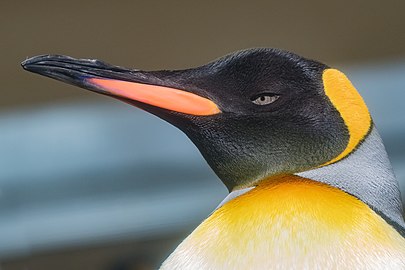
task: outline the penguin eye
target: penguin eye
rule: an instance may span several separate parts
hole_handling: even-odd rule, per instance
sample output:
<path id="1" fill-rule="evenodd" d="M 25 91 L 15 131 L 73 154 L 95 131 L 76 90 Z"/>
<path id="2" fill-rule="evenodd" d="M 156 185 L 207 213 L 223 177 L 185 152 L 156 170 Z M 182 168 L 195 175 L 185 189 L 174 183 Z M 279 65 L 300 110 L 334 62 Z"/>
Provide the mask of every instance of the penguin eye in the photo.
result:
<path id="1" fill-rule="evenodd" d="M 267 94 L 261 94 L 252 98 L 251 99 L 252 102 L 257 105 L 266 105 L 270 104 L 274 102 L 280 97 L 279 95 L 271 94 L 265 93 Z"/>

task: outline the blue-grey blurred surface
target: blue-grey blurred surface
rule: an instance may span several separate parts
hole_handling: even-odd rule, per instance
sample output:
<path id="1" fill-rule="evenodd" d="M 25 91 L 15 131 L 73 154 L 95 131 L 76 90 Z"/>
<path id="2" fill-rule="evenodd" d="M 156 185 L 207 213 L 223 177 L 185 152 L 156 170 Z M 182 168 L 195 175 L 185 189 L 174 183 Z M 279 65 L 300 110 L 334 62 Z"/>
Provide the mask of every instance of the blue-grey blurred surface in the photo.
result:
<path id="1" fill-rule="evenodd" d="M 0 138 L 0 217 L 0 256 L 20 255 L 33 250 L 44 250 L 68 246 L 115 240 L 128 237 L 133 238 L 177 233 L 201 221 L 226 195 L 226 191 L 186 136 L 173 127 L 157 118 L 130 106 L 113 100 L 106 99 L 101 102 L 86 102 L 71 104 L 57 104 L 39 109 L 30 109 L 2 114 L 0 118 L 1 133 Z M 405 63 L 387 64 L 343 68 L 366 100 L 384 140 L 405 195 L 405 145 L 403 141 L 405 134 L 405 107 L 403 103 L 405 96 Z"/>

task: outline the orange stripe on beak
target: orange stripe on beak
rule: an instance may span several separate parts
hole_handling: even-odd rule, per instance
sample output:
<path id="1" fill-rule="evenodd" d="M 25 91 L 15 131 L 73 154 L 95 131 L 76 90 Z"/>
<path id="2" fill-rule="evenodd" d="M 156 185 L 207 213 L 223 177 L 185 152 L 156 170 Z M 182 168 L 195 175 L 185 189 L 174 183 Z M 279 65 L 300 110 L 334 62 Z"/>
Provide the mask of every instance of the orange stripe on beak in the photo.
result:
<path id="1" fill-rule="evenodd" d="M 221 112 L 215 103 L 208 99 L 182 90 L 161 86 L 144 84 L 110 79 L 91 78 L 86 80 L 96 86 L 114 95 L 148 104 L 169 110 L 191 115 L 204 116 L 216 114 Z"/>

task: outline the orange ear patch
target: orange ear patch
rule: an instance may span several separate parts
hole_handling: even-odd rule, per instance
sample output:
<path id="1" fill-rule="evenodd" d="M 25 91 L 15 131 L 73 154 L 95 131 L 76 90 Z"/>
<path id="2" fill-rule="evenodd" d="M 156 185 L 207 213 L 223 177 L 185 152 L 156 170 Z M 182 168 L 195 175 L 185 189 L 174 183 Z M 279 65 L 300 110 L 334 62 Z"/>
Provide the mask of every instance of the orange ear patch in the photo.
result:
<path id="1" fill-rule="evenodd" d="M 138 101 L 169 110 L 191 115 L 204 116 L 216 114 L 221 112 L 215 103 L 208 99 L 189 92 L 168 87 L 117 80 L 110 79 L 90 78 L 88 82 L 116 96 Z"/>
<path id="2" fill-rule="evenodd" d="M 326 95 L 338 111 L 343 119 L 349 131 L 349 141 L 344 151 L 330 161 L 322 165 L 327 165 L 340 160 L 352 152 L 369 132 L 372 122 L 371 117 L 365 102 L 346 76 L 341 72 L 335 69 L 328 69 L 324 71 L 322 78 Z"/>

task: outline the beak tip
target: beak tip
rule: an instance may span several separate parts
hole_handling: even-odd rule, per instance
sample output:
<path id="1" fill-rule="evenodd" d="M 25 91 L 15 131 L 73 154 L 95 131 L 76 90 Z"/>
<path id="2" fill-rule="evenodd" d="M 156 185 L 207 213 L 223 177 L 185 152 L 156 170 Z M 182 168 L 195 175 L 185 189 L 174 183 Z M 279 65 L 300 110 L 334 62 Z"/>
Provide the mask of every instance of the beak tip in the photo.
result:
<path id="1" fill-rule="evenodd" d="M 24 70 L 26 70 L 30 71 L 30 66 L 35 64 L 39 62 L 47 57 L 49 57 L 49 55 L 40 55 L 38 56 L 30 57 L 25 59 L 25 60 L 21 62 L 21 65 Z"/>
<path id="2" fill-rule="evenodd" d="M 22 64 L 20 64 L 23 69 L 27 70 L 27 66 L 28 67 L 30 63 L 32 58 L 26 58 L 25 60 L 20 63 Z"/>
<path id="3" fill-rule="evenodd" d="M 46 54 L 44 55 L 39 55 L 31 57 L 27 57 L 24 61 L 21 62 L 21 66 L 24 68 L 29 67 L 29 65 L 37 64 L 41 64 L 41 62 L 48 61 L 65 60 L 69 60 L 74 58 L 60 55 L 54 55 Z"/>

